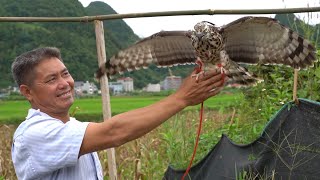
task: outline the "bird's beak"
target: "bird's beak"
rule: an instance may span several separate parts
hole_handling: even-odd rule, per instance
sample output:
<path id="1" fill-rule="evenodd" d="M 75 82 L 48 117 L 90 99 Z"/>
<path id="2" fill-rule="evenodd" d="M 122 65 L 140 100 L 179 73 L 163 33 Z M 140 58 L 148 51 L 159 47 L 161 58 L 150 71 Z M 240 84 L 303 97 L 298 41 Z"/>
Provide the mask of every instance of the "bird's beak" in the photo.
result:
<path id="1" fill-rule="evenodd" d="M 204 33 L 196 33 L 196 37 L 199 39 L 201 39 L 204 35 Z"/>

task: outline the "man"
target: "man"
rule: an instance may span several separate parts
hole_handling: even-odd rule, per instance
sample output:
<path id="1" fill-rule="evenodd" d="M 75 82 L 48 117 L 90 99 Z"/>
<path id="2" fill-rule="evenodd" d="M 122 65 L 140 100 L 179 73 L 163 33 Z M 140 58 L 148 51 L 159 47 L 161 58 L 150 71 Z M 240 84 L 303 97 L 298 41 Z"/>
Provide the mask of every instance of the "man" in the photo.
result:
<path id="1" fill-rule="evenodd" d="M 69 116 L 69 109 L 73 103 L 74 80 L 63 63 L 61 57 L 60 52 L 57 48 L 47 47 L 45 48 L 39 48 L 25 53 L 17 57 L 12 65 L 13 76 L 19 87 L 21 92 L 31 104 L 26 120 L 18 127 L 14 135 L 12 149 L 12 156 L 13 162 L 18 179 L 55 179 L 78 180 L 103 179 L 101 167 L 96 151 L 119 146 L 143 135 L 155 128 L 175 114 L 188 106 L 195 105 L 220 92 L 222 81 L 219 72 L 207 72 L 203 75 L 193 78 L 194 72 L 190 76 L 186 78 L 181 86 L 175 93 L 152 105 L 117 115 L 101 123 L 85 122 L 80 122 Z"/>

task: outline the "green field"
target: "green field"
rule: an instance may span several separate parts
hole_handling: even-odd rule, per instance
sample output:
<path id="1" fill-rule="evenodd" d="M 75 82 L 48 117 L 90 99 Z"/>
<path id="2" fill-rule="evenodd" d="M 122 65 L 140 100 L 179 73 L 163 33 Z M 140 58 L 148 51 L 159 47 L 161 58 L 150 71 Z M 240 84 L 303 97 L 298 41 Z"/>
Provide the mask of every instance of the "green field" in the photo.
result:
<path id="1" fill-rule="evenodd" d="M 88 121 L 98 121 L 102 120 L 102 103 L 101 98 L 96 98 L 80 99 L 76 99 L 73 105 L 70 110 L 70 114 L 74 114 L 79 120 Z M 15 124 L 19 123 L 25 119 L 27 112 L 30 107 L 29 103 L 25 100 L 19 100 L 15 101 L 0 101 L 0 124 Z M 147 97 L 139 96 L 134 96 L 130 97 L 124 96 L 125 97 L 111 96 L 111 110 L 113 115 L 117 114 L 138 108 L 146 106 L 158 101 L 165 96 L 151 96 Z M 242 94 L 223 94 L 216 96 L 209 99 L 205 102 L 205 107 L 212 109 L 218 109 L 231 105 L 234 101 L 242 99 Z M 199 106 L 195 106 L 187 108 L 188 109 L 199 108 Z"/>

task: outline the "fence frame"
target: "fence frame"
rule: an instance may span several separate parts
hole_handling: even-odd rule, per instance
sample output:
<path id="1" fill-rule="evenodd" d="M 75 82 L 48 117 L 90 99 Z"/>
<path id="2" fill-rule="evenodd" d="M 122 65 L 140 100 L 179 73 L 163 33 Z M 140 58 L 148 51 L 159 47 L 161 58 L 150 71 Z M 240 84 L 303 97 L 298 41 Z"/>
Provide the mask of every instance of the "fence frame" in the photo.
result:
<path id="1" fill-rule="evenodd" d="M 320 12 L 320 7 L 303 7 L 299 8 L 295 8 L 275 9 L 215 9 L 193 10 L 171 11 L 152 12 L 136 13 L 118 14 L 100 15 L 94 16 L 72 17 L 0 17 L 0 22 L 92 22 L 96 20 L 104 21 L 105 20 L 119 19 L 134 18 L 149 17 L 172 16 L 195 15 L 233 15 L 256 14 L 280 14 L 291 13 L 314 12 Z"/>

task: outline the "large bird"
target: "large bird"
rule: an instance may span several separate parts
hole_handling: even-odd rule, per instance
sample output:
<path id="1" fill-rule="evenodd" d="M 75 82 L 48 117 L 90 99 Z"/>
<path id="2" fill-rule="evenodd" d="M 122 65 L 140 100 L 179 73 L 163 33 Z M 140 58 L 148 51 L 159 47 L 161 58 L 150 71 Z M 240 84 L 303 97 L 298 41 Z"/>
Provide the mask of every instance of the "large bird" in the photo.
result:
<path id="1" fill-rule="evenodd" d="M 265 17 L 257 17 L 247 16 L 234 21 L 222 27 L 218 27 L 211 23 L 206 21 L 200 22 L 195 25 L 193 30 L 187 31 L 162 31 L 143 39 L 126 49 L 120 51 L 109 59 L 103 66 L 102 64 L 95 75 L 99 78 L 106 73 L 108 77 L 125 71 L 129 71 L 147 67 L 151 64 L 155 64 L 161 67 L 191 63 L 197 63 L 202 65 L 205 69 L 216 68 L 220 68 L 222 73 L 228 76 L 229 81 L 245 85 L 249 85 L 255 83 L 257 79 L 248 72 L 246 68 L 242 67 L 237 63 L 260 64 L 281 64 L 290 66 L 296 69 L 305 68 L 313 65 L 316 60 L 315 49 L 311 43 L 296 32 L 281 24 L 276 19 Z"/>

